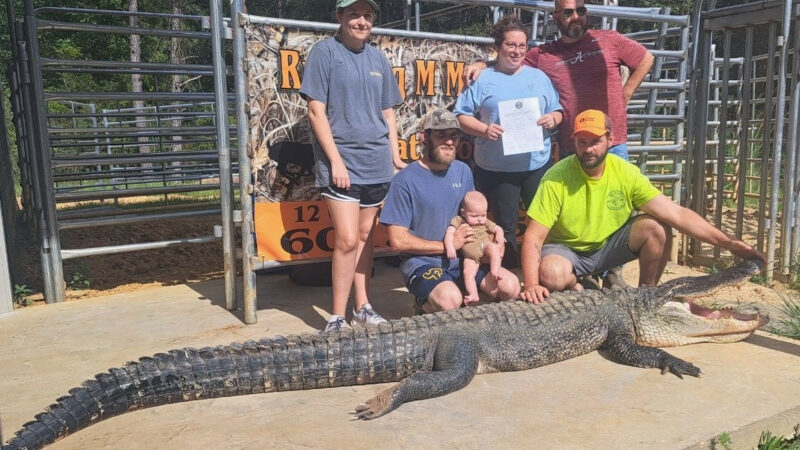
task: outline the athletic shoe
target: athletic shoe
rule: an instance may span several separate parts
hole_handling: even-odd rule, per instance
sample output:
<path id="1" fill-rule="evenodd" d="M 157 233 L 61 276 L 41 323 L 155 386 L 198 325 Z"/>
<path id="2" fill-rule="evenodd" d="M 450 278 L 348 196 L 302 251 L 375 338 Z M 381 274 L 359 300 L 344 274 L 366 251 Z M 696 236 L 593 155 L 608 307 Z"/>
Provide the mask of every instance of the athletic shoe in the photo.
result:
<path id="1" fill-rule="evenodd" d="M 376 325 L 387 321 L 373 309 L 369 303 L 365 303 L 358 312 L 353 307 L 353 317 L 351 321 L 351 325 L 365 326 L 369 324 L 373 324 Z"/>
<path id="2" fill-rule="evenodd" d="M 600 290 L 601 288 L 600 279 L 600 275 L 585 275 L 578 277 L 578 283 L 582 285 L 584 289 L 595 290 Z"/>
<path id="3" fill-rule="evenodd" d="M 421 306 L 419 306 L 418 299 L 418 297 L 414 297 L 414 299 L 412 303 L 412 314 L 416 316 L 417 315 L 423 315 L 426 313 L 425 312 Z"/>
<path id="4" fill-rule="evenodd" d="M 334 315 L 329 320 L 325 328 L 324 332 L 333 331 L 340 331 L 343 329 L 350 328 L 350 327 L 342 316 Z"/>
<path id="5" fill-rule="evenodd" d="M 614 269 L 608 270 L 602 278 L 602 284 L 603 288 L 614 289 L 626 289 L 632 287 L 621 277 L 621 267 L 619 267 Z"/>

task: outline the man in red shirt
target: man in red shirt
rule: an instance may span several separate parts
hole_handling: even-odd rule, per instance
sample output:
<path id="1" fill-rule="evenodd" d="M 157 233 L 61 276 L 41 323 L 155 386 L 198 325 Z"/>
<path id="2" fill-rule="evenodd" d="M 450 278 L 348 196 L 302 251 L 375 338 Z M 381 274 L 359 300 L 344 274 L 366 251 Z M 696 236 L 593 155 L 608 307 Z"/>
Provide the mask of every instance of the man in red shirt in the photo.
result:
<path id="1" fill-rule="evenodd" d="M 551 80 L 559 95 L 564 115 L 559 134 L 560 158 L 576 153 L 574 144 L 570 138 L 575 117 L 582 111 L 589 109 L 601 110 L 608 114 L 614 127 L 611 152 L 627 160 L 627 104 L 653 65 L 653 56 L 645 47 L 613 30 L 589 30 L 584 0 L 556 0 L 553 18 L 562 36 L 557 40 L 534 47 L 526 53 L 525 64 L 542 70 Z M 467 67 L 464 73 L 465 85 L 476 79 L 486 63 L 479 61 Z M 630 76 L 623 85 L 620 69 L 623 65 L 631 70 Z"/>

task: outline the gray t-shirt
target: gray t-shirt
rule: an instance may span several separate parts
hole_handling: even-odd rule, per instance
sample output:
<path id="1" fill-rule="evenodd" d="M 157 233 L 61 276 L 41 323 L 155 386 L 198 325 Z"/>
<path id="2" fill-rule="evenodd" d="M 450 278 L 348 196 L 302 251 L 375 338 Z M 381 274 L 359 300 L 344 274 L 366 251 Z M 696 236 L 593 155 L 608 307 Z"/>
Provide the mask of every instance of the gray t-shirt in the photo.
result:
<path id="1" fill-rule="evenodd" d="M 474 183 L 470 167 L 456 159 L 445 172 L 432 172 L 416 161 L 397 173 L 391 184 L 384 206 L 380 214 L 380 222 L 386 225 L 396 225 L 406 227 L 412 235 L 428 240 L 442 241 L 452 217 L 457 214 L 464 195 L 468 192 L 474 190 Z M 434 265 L 442 267 L 458 267 L 458 259 L 450 260 L 445 255 L 435 256 L 404 255 L 405 260 L 400 268 L 407 279 L 417 268 L 424 265 Z"/>
<path id="2" fill-rule="evenodd" d="M 368 43 L 361 52 L 353 52 L 334 37 L 329 37 L 314 45 L 306 61 L 300 92 L 303 97 L 313 99 L 326 104 L 327 116 L 337 148 L 348 170 L 351 184 L 373 184 L 389 182 L 393 174 L 392 158 L 388 133 L 388 126 L 381 112 L 403 102 L 396 80 L 385 54 Z M 315 135 L 312 140 L 316 163 L 316 186 L 323 187 L 331 185 L 330 164 Z"/>

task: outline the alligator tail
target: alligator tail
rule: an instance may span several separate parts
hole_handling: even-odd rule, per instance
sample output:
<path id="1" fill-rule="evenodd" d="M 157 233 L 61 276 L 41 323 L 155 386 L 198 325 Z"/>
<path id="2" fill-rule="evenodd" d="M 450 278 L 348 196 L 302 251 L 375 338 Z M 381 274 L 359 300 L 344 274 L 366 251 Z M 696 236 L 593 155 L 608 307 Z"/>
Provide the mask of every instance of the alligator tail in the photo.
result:
<path id="1" fill-rule="evenodd" d="M 99 374 L 75 388 L 29 422 L 1 449 L 37 449 L 102 420 L 138 409 L 185 401 L 278 391 L 295 390 L 398 381 L 423 365 L 425 356 L 419 343 L 401 321 L 376 327 L 315 335 L 287 336 L 202 349 L 186 348 L 157 354 Z"/>

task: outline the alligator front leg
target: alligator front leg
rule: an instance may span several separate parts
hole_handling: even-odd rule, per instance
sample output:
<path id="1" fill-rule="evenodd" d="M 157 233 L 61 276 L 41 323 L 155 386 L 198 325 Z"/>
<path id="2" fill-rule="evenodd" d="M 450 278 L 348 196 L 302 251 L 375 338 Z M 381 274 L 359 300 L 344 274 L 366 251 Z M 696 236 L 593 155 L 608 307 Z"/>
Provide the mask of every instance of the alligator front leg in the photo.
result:
<path id="1" fill-rule="evenodd" d="M 358 418 L 367 420 L 376 418 L 388 413 L 407 402 L 441 396 L 463 388 L 470 382 L 477 372 L 479 356 L 478 346 L 472 340 L 463 336 L 440 336 L 434 352 L 432 371 L 415 373 L 404 379 L 396 385 L 383 391 L 363 404 L 356 407 L 356 414 Z"/>
<path id="2" fill-rule="evenodd" d="M 627 335 L 610 335 L 601 348 L 609 352 L 613 358 L 620 362 L 637 367 L 651 368 L 656 367 L 661 369 L 662 375 L 668 371 L 682 379 L 684 374 L 697 377 L 702 373 L 700 369 L 692 364 L 674 356 L 660 349 L 636 345 L 632 338 Z"/>

